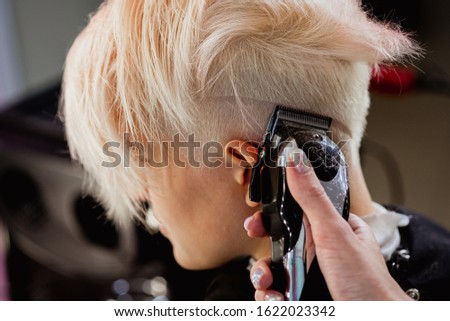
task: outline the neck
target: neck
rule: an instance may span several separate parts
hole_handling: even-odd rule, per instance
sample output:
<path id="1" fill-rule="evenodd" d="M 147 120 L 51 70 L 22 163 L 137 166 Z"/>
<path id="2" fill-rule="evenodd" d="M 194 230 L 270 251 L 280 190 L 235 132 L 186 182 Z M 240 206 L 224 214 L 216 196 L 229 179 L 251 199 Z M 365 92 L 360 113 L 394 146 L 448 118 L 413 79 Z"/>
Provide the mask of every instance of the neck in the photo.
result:
<path id="1" fill-rule="evenodd" d="M 362 216 L 370 215 L 375 212 L 372 203 L 372 199 L 366 183 L 364 178 L 359 159 L 355 160 L 357 161 L 349 162 L 348 166 L 350 195 L 350 212 L 361 217 Z"/>

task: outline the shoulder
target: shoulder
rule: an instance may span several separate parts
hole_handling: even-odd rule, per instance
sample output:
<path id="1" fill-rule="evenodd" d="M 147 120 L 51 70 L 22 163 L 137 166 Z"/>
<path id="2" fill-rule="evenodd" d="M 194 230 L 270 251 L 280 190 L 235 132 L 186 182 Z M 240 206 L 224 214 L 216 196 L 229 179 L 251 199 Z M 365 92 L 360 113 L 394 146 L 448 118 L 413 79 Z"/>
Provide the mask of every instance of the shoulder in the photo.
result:
<path id="1" fill-rule="evenodd" d="M 399 228 L 401 239 L 401 245 L 394 254 L 392 259 L 388 262 L 388 266 L 392 275 L 402 287 L 406 291 L 410 289 L 417 289 L 420 293 L 420 300 L 450 300 L 450 232 L 446 230 L 431 220 L 422 215 L 407 209 L 399 207 L 388 206 L 389 209 L 401 214 L 406 215 L 410 218 L 410 222 L 407 226 Z"/>

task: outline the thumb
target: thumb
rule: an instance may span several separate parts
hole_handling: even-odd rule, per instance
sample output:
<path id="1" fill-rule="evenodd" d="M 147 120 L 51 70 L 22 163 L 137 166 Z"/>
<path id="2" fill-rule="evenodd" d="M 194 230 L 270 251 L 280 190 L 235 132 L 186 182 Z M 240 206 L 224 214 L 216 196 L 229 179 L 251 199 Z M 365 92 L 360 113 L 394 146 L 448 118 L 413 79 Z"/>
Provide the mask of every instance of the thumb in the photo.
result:
<path id="1" fill-rule="evenodd" d="M 343 233 L 347 233 L 351 229 L 335 208 L 316 175 L 312 166 L 304 152 L 300 149 L 295 150 L 288 155 L 289 163 L 287 170 L 287 175 L 288 185 L 291 193 L 294 198 L 302 208 L 310 223 L 313 236 L 320 230 L 323 232 L 330 231 L 334 234 L 338 231 L 344 229 Z"/>

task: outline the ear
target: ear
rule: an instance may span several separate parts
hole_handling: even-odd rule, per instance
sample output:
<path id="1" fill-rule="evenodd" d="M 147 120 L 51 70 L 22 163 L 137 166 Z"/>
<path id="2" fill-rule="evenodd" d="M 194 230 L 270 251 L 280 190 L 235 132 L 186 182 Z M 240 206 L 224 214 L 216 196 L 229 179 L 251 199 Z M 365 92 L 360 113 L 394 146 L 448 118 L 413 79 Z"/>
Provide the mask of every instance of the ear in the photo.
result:
<path id="1" fill-rule="evenodd" d="M 257 143 L 238 140 L 232 140 L 226 144 L 225 148 L 226 158 L 226 166 L 231 170 L 234 181 L 240 185 L 245 189 L 247 205 L 251 207 L 255 207 L 259 205 L 259 203 L 252 202 L 249 198 L 249 187 L 251 176 L 252 167 L 257 163 L 259 157 L 258 152 Z"/>

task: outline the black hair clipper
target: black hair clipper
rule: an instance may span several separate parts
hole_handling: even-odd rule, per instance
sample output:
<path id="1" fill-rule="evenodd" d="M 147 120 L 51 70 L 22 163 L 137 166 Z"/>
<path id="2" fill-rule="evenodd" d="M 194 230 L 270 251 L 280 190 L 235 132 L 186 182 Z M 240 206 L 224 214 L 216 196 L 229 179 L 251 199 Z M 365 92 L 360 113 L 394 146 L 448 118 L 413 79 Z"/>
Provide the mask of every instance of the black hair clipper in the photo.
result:
<path id="1" fill-rule="evenodd" d="M 250 200 L 262 203 L 262 216 L 265 227 L 271 236 L 272 246 L 272 262 L 271 267 L 274 278 L 272 289 L 284 293 L 287 300 L 297 301 L 301 299 L 303 289 L 307 278 L 312 272 L 312 265 L 307 276 L 305 262 L 305 233 L 303 223 L 303 210 L 293 198 L 288 187 L 286 173 L 287 157 L 292 148 L 301 148 L 308 158 L 327 194 L 338 211 L 347 220 L 349 213 L 349 188 L 346 162 L 340 149 L 327 135 L 332 119 L 327 117 L 280 106 L 277 106 L 270 119 L 263 141 L 259 147 L 259 162 L 253 167 L 250 188 Z"/>

